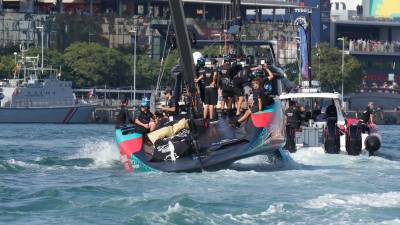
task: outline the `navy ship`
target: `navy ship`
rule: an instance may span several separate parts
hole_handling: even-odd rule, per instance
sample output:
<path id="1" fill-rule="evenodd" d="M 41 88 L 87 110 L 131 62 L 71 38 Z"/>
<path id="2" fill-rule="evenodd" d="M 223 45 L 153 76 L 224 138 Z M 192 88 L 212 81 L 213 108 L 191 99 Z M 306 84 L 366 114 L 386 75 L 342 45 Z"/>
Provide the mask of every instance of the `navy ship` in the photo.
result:
<path id="1" fill-rule="evenodd" d="M 20 59 L 16 62 L 16 66 L 13 72 L 14 74 L 13 78 L 0 81 L 0 123 L 87 123 L 91 121 L 92 115 L 95 109 L 95 105 L 86 103 L 79 103 L 74 94 L 72 88 L 72 81 L 60 81 L 61 74 L 57 69 L 49 68 L 41 68 L 38 66 L 39 56 L 33 57 L 25 56 L 26 50 L 21 49 Z"/>

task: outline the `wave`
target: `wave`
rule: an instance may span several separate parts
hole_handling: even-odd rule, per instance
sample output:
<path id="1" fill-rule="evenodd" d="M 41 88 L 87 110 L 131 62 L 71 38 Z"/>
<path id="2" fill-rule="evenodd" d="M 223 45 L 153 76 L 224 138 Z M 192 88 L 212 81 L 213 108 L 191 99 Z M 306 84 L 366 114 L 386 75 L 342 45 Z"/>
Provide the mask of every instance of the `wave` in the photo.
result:
<path id="1" fill-rule="evenodd" d="M 95 140 L 93 141 L 89 141 L 83 144 L 83 146 L 79 148 L 78 152 L 66 158 L 69 160 L 92 160 L 87 166 L 91 168 L 107 168 L 115 166 L 118 161 L 119 164 L 120 158 L 118 149 L 113 141 L 99 140 Z"/>
<path id="2" fill-rule="evenodd" d="M 345 154 L 325 154 L 323 147 L 305 147 L 300 149 L 295 153 L 288 153 L 293 160 L 292 164 L 293 168 L 304 169 L 312 167 L 323 168 L 352 167 L 359 167 L 364 168 L 368 163 L 370 168 L 372 166 L 378 168 L 400 168 L 400 162 L 392 160 L 378 156 L 370 156 L 366 153 L 358 156 L 352 156 Z"/>
<path id="3" fill-rule="evenodd" d="M 274 205 L 270 205 L 268 209 L 259 213 L 253 214 L 244 213 L 235 215 L 231 214 L 225 214 L 221 216 L 226 220 L 230 220 L 235 223 L 246 224 L 251 224 L 260 223 L 261 220 L 265 223 L 269 221 L 270 221 L 272 215 L 278 215 L 282 213 L 285 213 L 284 205 L 282 204 L 272 204 Z"/>
<path id="4" fill-rule="evenodd" d="M 21 171 L 25 168 L 26 164 L 24 162 L 13 160 L 15 159 L 11 159 L 7 160 L 1 160 L 0 163 L 0 172 L 12 172 L 16 173 Z"/>
<path id="5" fill-rule="evenodd" d="M 55 156 L 37 157 L 36 159 L 23 161 L 16 159 L 0 160 L 0 171 L 13 172 L 18 172 L 25 169 L 42 169 L 46 170 L 65 169 L 71 168 L 76 169 L 86 169 L 109 168 L 119 165 L 119 153 L 113 141 L 96 140 L 98 141 L 88 141 L 78 148 L 78 151 L 68 156 Z"/>
<path id="6" fill-rule="evenodd" d="M 318 209 L 332 207 L 340 207 L 351 208 L 355 206 L 365 206 L 377 208 L 400 208 L 400 192 L 388 192 L 386 193 L 381 193 L 359 194 L 348 195 L 330 194 L 326 194 L 317 198 L 306 201 L 301 207 L 307 208 Z"/>

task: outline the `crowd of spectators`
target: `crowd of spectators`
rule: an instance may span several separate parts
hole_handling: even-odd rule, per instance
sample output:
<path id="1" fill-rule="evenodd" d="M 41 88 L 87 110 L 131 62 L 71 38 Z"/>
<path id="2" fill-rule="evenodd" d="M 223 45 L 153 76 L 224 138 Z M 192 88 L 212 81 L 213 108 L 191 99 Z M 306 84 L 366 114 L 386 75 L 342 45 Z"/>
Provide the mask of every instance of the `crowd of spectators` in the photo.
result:
<path id="1" fill-rule="evenodd" d="M 350 39 L 349 42 L 349 49 L 350 51 L 371 52 L 385 52 L 389 53 L 400 52 L 400 41 L 391 41 L 393 42 L 375 40 L 359 39 Z"/>
<path id="2" fill-rule="evenodd" d="M 393 81 L 393 82 L 384 81 L 384 82 L 380 84 L 375 82 L 373 82 L 369 85 L 364 79 L 362 85 L 360 92 L 374 92 L 387 93 L 391 93 L 395 94 L 396 93 L 400 93 L 400 90 L 398 85 L 397 82 Z"/>

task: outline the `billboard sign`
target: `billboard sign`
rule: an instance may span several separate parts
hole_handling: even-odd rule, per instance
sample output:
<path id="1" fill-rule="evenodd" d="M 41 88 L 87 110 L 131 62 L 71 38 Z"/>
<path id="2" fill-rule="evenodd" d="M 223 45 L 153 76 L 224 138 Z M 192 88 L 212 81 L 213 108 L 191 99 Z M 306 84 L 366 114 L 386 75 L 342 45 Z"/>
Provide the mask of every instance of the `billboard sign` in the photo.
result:
<path id="1" fill-rule="evenodd" d="M 396 17 L 400 17 L 400 1 L 398 0 L 370 0 L 370 16 L 377 17 L 389 17 L 391 18 Z"/>

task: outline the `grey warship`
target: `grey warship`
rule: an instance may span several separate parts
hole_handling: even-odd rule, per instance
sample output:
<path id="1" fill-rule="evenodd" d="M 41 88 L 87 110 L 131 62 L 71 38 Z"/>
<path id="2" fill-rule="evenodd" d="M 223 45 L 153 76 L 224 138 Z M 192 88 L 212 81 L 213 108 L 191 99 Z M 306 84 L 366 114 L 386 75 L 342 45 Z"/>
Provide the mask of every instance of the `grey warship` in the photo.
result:
<path id="1" fill-rule="evenodd" d="M 87 123 L 91 121 L 92 115 L 95 109 L 95 105 L 87 103 L 78 102 L 72 90 L 72 81 L 60 81 L 61 73 L 55 69 L 51 68 L 42 68 L 38 67 L 39 56 L 33 57 L 25 56 L 27 50 L 21 49 L 21 55 L 17 62 L 14 71 L 14 75 L 12 79 L 8 79 L 0 81 L 0 123 Z"/>

